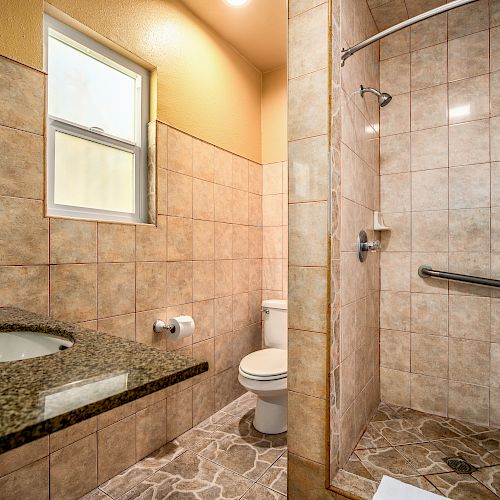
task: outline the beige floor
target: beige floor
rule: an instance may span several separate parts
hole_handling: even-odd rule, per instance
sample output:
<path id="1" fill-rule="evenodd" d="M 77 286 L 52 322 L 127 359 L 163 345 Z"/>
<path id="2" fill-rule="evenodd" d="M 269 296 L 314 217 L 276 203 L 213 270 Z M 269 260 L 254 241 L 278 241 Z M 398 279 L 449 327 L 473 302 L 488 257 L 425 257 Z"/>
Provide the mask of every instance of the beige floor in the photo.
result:
<path id="1" fill-rule="evenodd" d="M 437 494 L 457 500 L 487 500 L 500 498 L 500 431 L 448 418 L 430 415 L 413 410 L 381 403 L 377 411 L 345 467 L 338 472 L 332 486 L 338 491 L 348 493 L 351 498 L 371 499 L 383 475 L 388 475 Z M 471 474 L 458 474 L 442 460 L 446 457 L 461 457 L 477 469 Z"/>
<path id="2" fill-rule="evenodd" d="M 213 499 L 282 500 L 286 498 L 287 476 L 286 433 L 278 435 L 265 435 L 256 431 L 251 424 L 255 406 L 254 394 L 247 393 L 205 421 L 83 497 L 84 500 L 135 499 Z"/>

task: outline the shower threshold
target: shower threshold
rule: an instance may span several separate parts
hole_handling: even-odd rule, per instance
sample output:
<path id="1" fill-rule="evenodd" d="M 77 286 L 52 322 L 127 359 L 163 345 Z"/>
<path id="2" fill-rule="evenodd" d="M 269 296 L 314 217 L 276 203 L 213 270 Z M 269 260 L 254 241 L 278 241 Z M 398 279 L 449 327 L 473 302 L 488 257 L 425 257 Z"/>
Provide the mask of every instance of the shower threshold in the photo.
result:
<path id="1" fill-rule="evenodd" d="M 350 498 L 371 500 L 383 476 L 387 475 L 425 490 L 457 500 L 478 498 L 485 500 L 500 498 L 500 430 L 450 418 L 442 417 L 384 403 L 380 403 L 379 407 L 348 461 L 337 473 L 332 482 L 332 489 Z"/>

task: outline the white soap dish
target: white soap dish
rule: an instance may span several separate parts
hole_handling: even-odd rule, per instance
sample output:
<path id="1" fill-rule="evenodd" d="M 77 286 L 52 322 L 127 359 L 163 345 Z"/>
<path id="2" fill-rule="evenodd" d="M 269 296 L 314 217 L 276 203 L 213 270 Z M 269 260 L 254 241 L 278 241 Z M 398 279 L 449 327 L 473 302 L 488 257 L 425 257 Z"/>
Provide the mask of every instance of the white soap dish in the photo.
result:
<path id="1" fill-rule="evenodd" d="M 375 231 L 390 231 L 391 229 L 390 227 L 386 226 L 383 220 L 382 214 L 380 212 L 376 211 L 374 213 L 374 218 L 373 227 Z"/>

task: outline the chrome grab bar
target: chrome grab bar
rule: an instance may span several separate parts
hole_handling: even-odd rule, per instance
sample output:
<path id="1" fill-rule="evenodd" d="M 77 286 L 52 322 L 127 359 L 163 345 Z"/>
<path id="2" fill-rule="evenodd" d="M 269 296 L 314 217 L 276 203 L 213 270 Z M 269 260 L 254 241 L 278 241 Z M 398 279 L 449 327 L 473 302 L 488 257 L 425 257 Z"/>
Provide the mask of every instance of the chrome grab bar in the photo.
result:
<path id="1" fill-rule="evenodd" d="M 454 281 L 497 288 L 500 288 L 500 280 L 461 274 L 446 272 L 448 271 L 440 271 L 432 269 L 432 267 L 428 265 L 421 265 L 418 270 L 418 273 L 421 278 L 429 277 Z"/>

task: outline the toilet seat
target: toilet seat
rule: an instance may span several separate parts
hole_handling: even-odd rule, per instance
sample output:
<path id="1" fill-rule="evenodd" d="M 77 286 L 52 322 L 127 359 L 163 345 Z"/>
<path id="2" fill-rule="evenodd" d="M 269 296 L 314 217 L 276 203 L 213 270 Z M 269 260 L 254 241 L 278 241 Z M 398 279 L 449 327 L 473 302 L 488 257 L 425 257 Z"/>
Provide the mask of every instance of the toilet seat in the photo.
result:
<path id="1" fill-rule="evenodd" d="M 287 377 L 287 351 L 282 349 L 268 348 L 251 353 L 242 359 L 239 366 L 239 371 L 240 375 L 248 379 L 260 381 L 270 381 L 283 379 Z"/>

